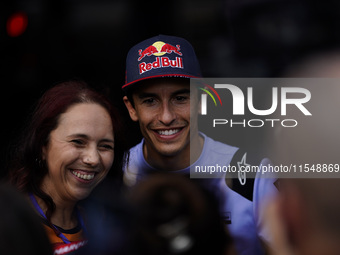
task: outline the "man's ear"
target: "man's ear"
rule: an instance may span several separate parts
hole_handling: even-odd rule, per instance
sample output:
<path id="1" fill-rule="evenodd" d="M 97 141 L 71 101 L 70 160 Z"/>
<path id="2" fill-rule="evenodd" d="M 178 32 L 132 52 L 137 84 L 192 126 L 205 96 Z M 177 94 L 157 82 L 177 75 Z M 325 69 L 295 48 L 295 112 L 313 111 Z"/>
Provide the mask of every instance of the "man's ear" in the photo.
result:
<path id="1" fill-rule="evenodd" d="M 133 121 L 138 121 L 138 117 L 135 109 L 127 97 L 128 96 L 124 96 L 123 99 L 125 105 L 129 113 L 130 117 Z"/>

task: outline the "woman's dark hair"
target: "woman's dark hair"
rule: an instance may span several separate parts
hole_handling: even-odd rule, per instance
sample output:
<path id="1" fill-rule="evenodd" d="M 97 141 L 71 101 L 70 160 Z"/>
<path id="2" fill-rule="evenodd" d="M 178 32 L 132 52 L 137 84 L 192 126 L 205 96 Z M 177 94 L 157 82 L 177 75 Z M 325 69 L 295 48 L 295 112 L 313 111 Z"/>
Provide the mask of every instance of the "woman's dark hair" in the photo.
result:
<path id="1" fill-rule="evenodd" d="M 56 85 L 45 92 L 38 102 L 30 121 L 12 156 L 12 162 L 9 173 L 9 181 L 21 191 L 26 193 L 30 192 L 39 197 L 45 202 L 48 208 L 46 214 L 49 220 L 56 207 L 51 197 L 40 189 L 41 181 L 48 171 L 46 164 L 42 159 L 42 148 L 48 143 L 50 132 L 57 128 L 59 120 L 61 114 L 65 113 L 70 106 L 81 103 L 95 103 L 105 108 L 111 117 L 115 143 L 114 147 L 115 159 L 111 170 L 107 176 L 111 178 L 121 178 L 121 170 L 125 148 L 124 135 L 120 134 L 123 130 L 120 116 L 107 97 L 91 88 L 84 81 L 67 81 Z"/>

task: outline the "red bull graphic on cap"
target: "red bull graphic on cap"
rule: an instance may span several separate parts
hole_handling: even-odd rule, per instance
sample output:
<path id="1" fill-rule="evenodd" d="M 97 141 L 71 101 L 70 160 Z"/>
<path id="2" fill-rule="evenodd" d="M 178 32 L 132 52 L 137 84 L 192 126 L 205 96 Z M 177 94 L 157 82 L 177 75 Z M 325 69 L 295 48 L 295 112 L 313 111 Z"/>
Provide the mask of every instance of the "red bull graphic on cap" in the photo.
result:
<path id="1" fill-rule="evenodd" d="M 168 67 L 177 68 L 182 68 L 183 70 L 183 59 L 180 57 L 176 57 L 175 59 L 171 59 L 168 57 L 161 57 L 166 54 L 170 54 L 174 53 L 179 56 L 182 56 L 182 53 L 180 51 L 180 45 L 173 46 L 173 45 L 159 41 L 157 41 L 143 50 L 143 49 L 138 50 L 139 56 L 138 61 L 141 61 L 144 57 L 148 56 L 149 57 L 153 55 L 157 57 L 155 61 L 150 63 L 142 62 L 139 65 L 139 74 L 142 74 L 153 69 L 158 68 L 164 68 Z"/>

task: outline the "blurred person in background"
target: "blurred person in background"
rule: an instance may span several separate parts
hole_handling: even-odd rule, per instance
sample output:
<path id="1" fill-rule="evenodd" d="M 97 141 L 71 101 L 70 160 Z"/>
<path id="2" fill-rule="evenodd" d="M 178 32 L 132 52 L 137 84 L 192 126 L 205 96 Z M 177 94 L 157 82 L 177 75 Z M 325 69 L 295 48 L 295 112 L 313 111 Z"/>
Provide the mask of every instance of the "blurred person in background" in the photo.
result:
<path id="1" fill-rule="evenodd" d="M 12 255 L 52 255 L 53 251 L 47 235 L 36 214 L 25 197 L 13 187 L 8 184 L 1 183 L 0 186 L 0 232 L 0 246 L 1 254 Z"/>
<path id="2" fill-rule="evenodd" d="M 140 182 L 129 191 L 128 195 L 128 199 L 135 214 L 135 221 L 136 225 L 132 241 L 134 250 L 133 254 L 147 255 L 158 254 L 168 255 L 173 254 L 212 254 L 235 255 L 234 244 L 219 215 L 218 203 L 211 195 L 183 176 L 166 173 L 157 173 Z"/>
<path id="3" fill-rule="evenodd" d="M 108 99 L 103 95 L 90 88 L 85 82 L 77 81 L 67 81 L 59 84 L 51 88 L 41 97 L 24 134 L 13 156 L 13 160 L 9 174 L 10 182 L 28 196 L 48 234 L 50 241 L 53 246 L 55 253 L 60 254 L 68 253 L 78 249 L 87 243 L 86 228 L 85 220 L 86 216 L 78 206 L 78 202 L 88 197 L 96 186 L 103 181 L 112 167 L 119 167 L 124 153 L 121 149 L 120 119 Z M 113 171 L 120 172 L 117 168 Z"/>
<path id="4" fill-rule="evenodd" d="M 300 255 L 332 255 L 339 254 L 340 245 L 339 241 L 340 237 L 340 223 L 339 219 L 340 207 L 339 199 L 340 189 L 340 178 L 330 179 L 311 179 L 285 179 L 281 181 L 280 195 L 278 199 L 269 205 L 266 216 L 268 226 L 272 234 L 272 250 L 270 254 L 275 255 L 289 255 L 293 254 Z"/>
<path id="5" fill-rule="evenodd" d="M 315 171 L 311 171 L 299 178 L 293 175 L 288 179 L 281 179 L 279 197 L 270 204 L 267 213 L 267 223 L 272 232 L 274 249 L 271 254 L 278 255 L 286 255 L 290 254 L 303 255 L 315 255 L 319 254 L 326 255 L 339 254 L 340 246 L 340 180 L 338 175 L 328 175 L 338 169 L 340 163 L 339 156 L 340 139 L 338 134 L 340 123 L 339 107 L 340 83 L 340 52 L 335 50 L 311 55 L 300 62 L 290 66 L 285 75 L 291 78 L 315 78 L 306 80 L 306 87 L 311 93 L 311 99 L 307 109 L 313 114 L 306 119 L 297 114 L 291 116 L 299 120 L 299 126 L 288 130 L 280 130 L 276 141 L 277 145 L 276 161 L 285 164 L 308 165 L 310 168 L 319 164 L 325 164 L 325 172 L 315 176 Z"/>

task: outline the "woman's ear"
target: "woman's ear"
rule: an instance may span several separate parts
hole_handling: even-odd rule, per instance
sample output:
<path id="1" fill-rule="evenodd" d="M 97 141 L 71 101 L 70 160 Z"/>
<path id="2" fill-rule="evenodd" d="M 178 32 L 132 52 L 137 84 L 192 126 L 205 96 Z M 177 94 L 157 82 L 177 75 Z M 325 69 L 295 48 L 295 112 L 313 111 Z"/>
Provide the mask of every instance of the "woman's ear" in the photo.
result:
<path id="1" fill-rule="evenodd" d="M 47 151 L 46 145 L 42 147 L 41 160 L 46 161 L 46 157 Z"/>

